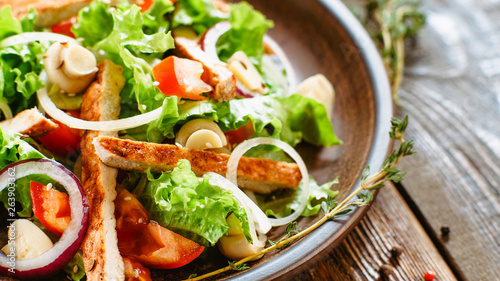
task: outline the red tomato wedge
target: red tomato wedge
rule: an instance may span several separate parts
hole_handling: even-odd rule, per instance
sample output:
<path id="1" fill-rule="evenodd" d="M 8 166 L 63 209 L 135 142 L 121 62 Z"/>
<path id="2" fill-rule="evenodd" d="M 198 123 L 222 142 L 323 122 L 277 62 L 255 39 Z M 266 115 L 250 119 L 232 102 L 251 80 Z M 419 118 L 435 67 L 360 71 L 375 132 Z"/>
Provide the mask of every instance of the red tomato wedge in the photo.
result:
<path id="1" fill-rule="evenodd" d="M 51 27 L 51 31 L 54 33 L 57 33 L 65 35 L 70 37 L 75 38 L 74 34 L 71 30 L 72 26 L 76 23 L 77 19 L 77 16 L 73 16 L 73 17 L 63 20 L 60 22 Z"/>
<path id="2" fill-rule="evenodd" d="M 33 204 L 33 212 L 37 219 L 41 222 L 43 226 L 56 235 L 61 236 L 71 220 L 71 211 L 68 196 L 64 193 L 52 188 L 47 188 L 46 186 L 36 182 L 30 181 L 30 192 Z"/>
<path id="3" fill-rule="evenodd" d="M 80 130 L 70 128 L 56 120 L 52 120 L 59 125 L 58 130 L 40 138 L 39 139 L 42 144 L 50 151 L 56 154 L 61 155 L 70 155 L 76 152 L 79 148 L 81 139 Z M 73 117 L 79 118 L 79 111 L 73 111 L 67 111 L 67 113 Z"/>
<path id="4" fill-rule="evenodd" d="M 190 262 L 200 255 L 205 248 L 196 243 L 161 226 L 155 222 L 150 221 L 147 212 L 137 199 L 129 191 L 119 187 L 117 196 L 115 200 L 115 217 L 117 222 L 116 226 L 118 238 L 118 245 L 121 255 L 132 259 L 144 265 L 155 268 L 164 269 L 178 268 Z"/>
<path id="5" fill-rule="evenodd" d="M 174 56 L 169 56 L 153 67 L 152 72 L 154 79 L 159 83 L 158 87 L 163 94 L 168 95 L 174 95 L 183 98 L 197 100 L 206 99 L 206 97 L 201 94 L 212 91 L 212 87 L 204 82 L 201 78 L 203 71 L 203 65 L 199 62 Z"/>
<path id="6" fill-rule="evenodd" d="M 234 144 L 238 144 L 250 138 L 254 135 L 255 131 L 251 120 L 249 120 L 246 124 L 242 126 L 237 129 L 228 131 L 224 133 L 229 143 Z"/>

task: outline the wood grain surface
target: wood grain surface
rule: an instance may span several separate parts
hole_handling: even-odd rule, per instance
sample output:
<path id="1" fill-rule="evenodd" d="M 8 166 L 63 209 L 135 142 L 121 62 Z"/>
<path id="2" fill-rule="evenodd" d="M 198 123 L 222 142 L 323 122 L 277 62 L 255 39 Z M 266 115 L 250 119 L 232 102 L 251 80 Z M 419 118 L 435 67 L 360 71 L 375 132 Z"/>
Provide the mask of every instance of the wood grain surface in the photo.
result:
<path id="1" fill-rule="evenodd" d="M 500 1 L 428 0 L 423 3 L 427 16 L 427 25 L 413 46 L 409 46 L 406 74 L 400 95 L 402 108 L 399 115 L 409 115 L 411 120 L 408 136 L 414 138 L 418 154 L 403 161 L 401 167 L 409 172 L 401 188 L 415 207 L 414 211 L 421 216 L 423 223 L 429 226 L 430 233 L 460 279 L 477 280 L 500 280 L 500 115 L 499 110 L 500 86 Z M 440 230 L 443 225 L 447 225 L 451 231 L 448 239 L 441 239 Z"/>
<path id="2" fill-rule="evenodd" d="M 311 262 L 311 268 L 297 276 L 292 280 L 330 280 L 334 281 L 353 280 L 422 280 L 426 271 L 431 270 L 436 273 L 436 281 L 457 280 L 450 269 L 409 207 L 396 189 L 393 184 L 387 184 L 378 195 L 365 217 L 338 247 L 327 255 Z M 398 256 L 391 253 L 398 248 L 403 252 Z M 384 275 L 381 268 L 388 268 L 390 273 Z"/>
<path id="3" fill-rule="evenodd" d="M 381 265 L 388 264 L 395 269 L 387 278 L 391 280 L 423 280 L 423 273 L 429 269 L 437 272 L 436 280 L 500 280 L 500 54 L 500 1 L 492 0 L 471 1 L 463 0 L 423 0 L 423 9 L 427 16 L 427 24 L 417 39 L 407 45 L 407 65 L 400 95 L 399 118 L 409 114 L 410 123 L 406 136 L 415 140 L 416 155 L 404 159 L 400 166 L 408 173 L 404 182 L 398 185 L 399 194 L 393 186 L 388 186 L 379 195 L 367 215 L 342 244 L 327 256 L 311 262 L 311 268 L 298 276 L 296 280 L 383 280 L 378 271 Z M 390 249 L 394 243 L 403 245 L 404 250 L 397 263 L 391 258 Z M 446 236 L 441 233 L 442 226 L 448 226 L 451 232 Z M 345 4 L 361 2 L 356 0 L 344 0 Z"/>

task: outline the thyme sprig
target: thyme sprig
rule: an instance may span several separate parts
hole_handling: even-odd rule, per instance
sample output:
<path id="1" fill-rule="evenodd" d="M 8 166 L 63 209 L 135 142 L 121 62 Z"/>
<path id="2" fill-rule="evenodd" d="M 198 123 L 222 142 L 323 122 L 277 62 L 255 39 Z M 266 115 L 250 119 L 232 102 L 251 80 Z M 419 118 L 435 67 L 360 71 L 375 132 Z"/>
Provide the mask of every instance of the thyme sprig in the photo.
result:
<path id="1" fill-rule="evenodd" d="M 399 141 L 399 148 L 394 150 L 385 160 L 380 170 L 376 173 L 370 176 L 370 168 L 366 167 L 362 173 L 360 186 L 348 195 L 344 200 L 339 203 L 329 198 L 321 204 L 324 215 L 312 225 L 302 231 L 298 230 L 296 222 L 293 222 L 287 226 L 286 233 L 284 237 L 277 241 L 270 241 L 270 246 L 252 255 L 238 261 L 229 262 L 229 266 L 220 269 L 203 275 L 187 279 L 193 281 L 200 280 L 217 275 L 230 270 L 237 270 L 248 269 L 246 262 L 250 261 L 275 249 L 282 249 L 287 246 L 292 242 L 310 233 L 329 220 L 340 215 L 351 211 L 351 207 L 365 205 L 373 200 L 372 190 L 378 189 L 383 187 L 386 181 L 399 181 L 403 180 L 405 174 L 396 167 L 402 158 L 415 153 L 413 149 L 413 141 L 406 142 L 403 137 L 408 123 L 407 115 L 403 120 L 392 118 L 391 123 L 391 130 L 389 134 L 392 139 Z"/>
<path id="2" fill-rule="evenodd" d="M 382 57 L 390 80 L 394 100 L 398 102 L 398 93 L 402 80 L 404 67 L 405 49 L 405 41 L 407 38 L 414 37 L 425 24 L 425 16 L 419 9 L 419 1 L 415 0 L 370 0 L 366 5 L 366 15 L 359 17 L 380 51 Z"/>
<path id="3" fill-rule="evenodd" d="M 285 235 L 279 240 L 278 241 L 268 240 L 271 246 L 280 243 L 285 240 L 299 233 L 301 229 L 297 229 L 297 223 L 295 220 L 287 225 L 287 227 L 285 231 Z M 290 244 L 288 243 L 284 243 L 276 249 L 281 250 L 285 248 Z"/>

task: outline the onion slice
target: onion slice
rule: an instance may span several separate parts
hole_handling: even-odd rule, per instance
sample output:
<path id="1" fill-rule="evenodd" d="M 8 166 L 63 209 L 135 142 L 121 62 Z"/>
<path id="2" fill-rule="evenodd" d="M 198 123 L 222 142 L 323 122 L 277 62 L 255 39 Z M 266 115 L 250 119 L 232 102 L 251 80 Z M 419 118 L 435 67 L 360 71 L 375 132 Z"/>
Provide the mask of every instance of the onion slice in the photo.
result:
<path id="1" fill-rule="evenodd" d="M 246 211 L 250 229 L 250 233 L 253 241 L 253 245 L 257 247 L 263 247 L 265 244 L 265 236 L 262 240 L 263 235 L 260 234 L 265 234 L 272 228 L 270 220 L 267 217 L 257 205 L 249 198 L 236 186 L 226 178 L 216 173 L 208 172 L 204 174 L 209 176 L 209 182 L 222 188 L 232 191 L 233 195 L 235 198 Z M 257 235 L 256 230 L 258 233 Z"/>
<path id="2" fill-rule="evenodd" d="M 202 50 L 215 60 L 220 61 L 220 60 L 217 54 L 216 48 L 216 44 L 220 37 L 222 35 L 231 29 L 231 24 L 227 21 L 221 21 L 211 27 L 204 33 L 200 39 L 200 46 Z"/>
<path id="3" fill-rule="evenodd" d="M 19 260 L 15 262 L 15 268 L 10 265 L 10 258 L 0 252 L 0 273 L 21 278 L 37 279 L 51 275 L 67 264 L 72 258 L 78 250 L 84 238 L 88 225 L 89 207 L 88 200 L 83 191 L 80 181 L 68 170 L 61 164 L 55 161 L 48 159 L 29 159 L 10 164 L 0 171 L 0 191 L 10 187 L 15 180 L 33 174 L 39 174 L 48 176 L 63 186 L 68 193 L 71 211 L 71 221 L 60 238 L 51 249 L 36 258 L 25 260 Z"/>
<path id="4" fill-rule="evenodd" d="M 27 32 L 19 34 L 7 38 L 0 42 L 0 47 L 7 47 L 16 45 L 23 44 L 35 41 L 47 41 L 68 42 L 72 42 L 76 44 L 81 45 L 81 43 L 73 38 L 61 34 L 48 32 Z"/>
<path id="5" fill-rule="evenodd" d="M 8 104 L 5 102 L 1 100 L 0 101 L 0 109 L 2 112 L 5 118 L 5 119 L 9 119 L 13 118 L 13 115 L 11 110 Z"/>
<path id="6" fill-rule="evenodd" d="M 262 59 L 263 71 L 270 79 L 283 86 L 283 89 L 286 94 L 293 93 L 298 85 L 293 67 L 292 66 L 286 55 L 280 47 L 278 43 L 273 40 L 269 35 L 265 34 L 262 41 L 272 50 L 273 54 L 269 55 L 264 55 Z M 231 29 L 231 24 L 227 21 L 221 21 L 210 28 L 204 33 L 200 39 L 200 47 L 206 54 L 216 61 L 220 61 L 216 49 L 216 45 L 220 37 L 225 33 Z M 237 83 L 237 94 L 245 98 L 252 97 L 259 93 L 244 88 L 241 83 Z M 286 72 L 286 77 L 281 73 Z"/>
<path id="7" fill-rule="evenodd" d="M 287 153 L 296 163 L 299 167 L 302 177 L 301 184 L 302 182 L 302 195 L 299 207 L 293 213 L 286 217 L 277 219 L 271 218 L 269 219 L 272 226 L 278 226 L 285 225 L 297 219 L 306 207 L 309 195 L 309 177 L 306 165 L 295 149 L 286 143 L 280 140 L 271 138 L 260 137 L 247 140 L 239 144 L 232 152 L 227 164 L 227 169 L 226 178 L 237 186 L 237 169 L 240 158 L 250 149 L 256 146 L 265 144 L 277 146 Z"/>
<path id="8" fill-rule="evenodd" d="M 46 87 L 45 87 L 37 91 L 37 95 L 40 105 L 45 111 L 49 115 L 53 118 L 69 127 L 77 129 L 100 131 L 118 131 L 138 127 L 156 120 L 161 116 L 162 106 L 152 111 L 142 114 L 122 119 L 109 121 L 87 121 L 70 116 L 63 111 L 57 108 L 48 95 Z"/>

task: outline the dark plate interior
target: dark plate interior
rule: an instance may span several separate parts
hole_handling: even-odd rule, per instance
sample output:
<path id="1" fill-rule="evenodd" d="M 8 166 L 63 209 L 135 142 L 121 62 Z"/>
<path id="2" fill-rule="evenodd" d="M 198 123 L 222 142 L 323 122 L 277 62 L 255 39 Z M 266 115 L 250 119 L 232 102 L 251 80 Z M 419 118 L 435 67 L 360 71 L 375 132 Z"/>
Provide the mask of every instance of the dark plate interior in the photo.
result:
<path id="1" fill-rule="evenodd" d="M 390 145 L 388 134 L 393 108 L 388 82 L 380 57 L 367 34 L 351 13 L 340 1 L 304 0 L 254 0 L 249 2 L 275 22 L 275 27 L 268 33 L 279 44 L 292 64 L 298 82 L 317 73 L 322 73 L 333 83 L 336 93 L 333 121 L 335 133 L 345 142 L 340 147 L 320 148 L 307 145 L 300 145 L 299 150 L 307 165 L 310 172 L 320 184 L 339 176 L 340 183 L 333 188 L 340 190 L 338 200 L 346 196 L 357 184 L 361 172 L 365 166 L 380 167 Z M 353 212 L 326 224 L 285 250 L 266 254 L 261 260 L 249 263 L 252 269 L 241 272 L 231 272 L 219 275 L 213 279 L 232 278 L 250 280 L 268 280 L 274 278 L 284 278 L 300 272 L 309 260 L 335 246 L 360 219 L 367 208 L 359 208 Z M 215 251 L 180 269 L 165 271 L 153 271 L 153 280 L 176 280 L 185 279 L 193 273 L 200 275 L 228 265 L 226 259 Z M 298 228 L 305 229 L 318 217 L 298 219 Z M 268 239 L 277 240 L 284 234 L 284 226 L 272 232 Z"/>

